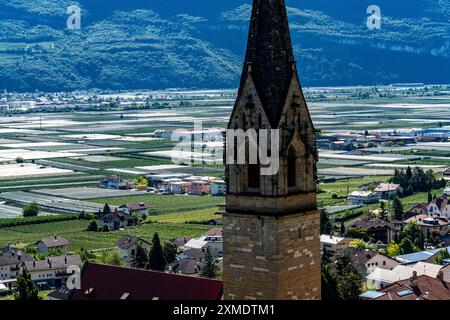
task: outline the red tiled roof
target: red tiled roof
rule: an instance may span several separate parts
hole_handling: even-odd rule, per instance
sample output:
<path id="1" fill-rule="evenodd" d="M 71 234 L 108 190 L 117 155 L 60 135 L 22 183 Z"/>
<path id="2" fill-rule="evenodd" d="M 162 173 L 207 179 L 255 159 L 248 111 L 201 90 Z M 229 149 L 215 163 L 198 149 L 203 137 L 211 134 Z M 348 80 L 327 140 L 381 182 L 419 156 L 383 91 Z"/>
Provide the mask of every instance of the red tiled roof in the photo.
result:
<path id="1" fill-rule="evenodd" d="M 127 296 L 127 300 L 221 300 L 223 293 L 223 281 L 160 272 L 127 268 L 90 263 L 86 263 L 82 272 L 81 289 L 73 292 L 70 300 L 120 300 Z"/>
<path id="2" fill-rule="evenodd" d="M 408 279 L 396 282 L 380 291 L 387 294 L 375 300 L 450 300 L 450 284 L 439 279 L 425 275 L 417 276 L 417 286 L 413 285 L 411 279 Z"/>

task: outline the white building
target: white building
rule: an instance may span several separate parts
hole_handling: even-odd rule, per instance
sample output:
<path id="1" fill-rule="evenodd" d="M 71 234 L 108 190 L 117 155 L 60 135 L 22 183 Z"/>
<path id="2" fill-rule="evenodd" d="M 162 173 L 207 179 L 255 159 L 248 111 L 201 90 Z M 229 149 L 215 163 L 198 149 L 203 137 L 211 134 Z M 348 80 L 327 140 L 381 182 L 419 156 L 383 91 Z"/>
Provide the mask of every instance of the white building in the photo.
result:
<path id="1" fill-rule="evenodd" d="M 21 265 L 26 261 L 30 261 L 33 260 L 32 256 L 28 254 L 18 251 L 17 252 L 11 247 L 9 246 L 0 250 L 0 280 L 5 280 L 16 279 L 19 274 Z"/>
<path id="2" fill-rule="evenodd" d="M 385 269 L 387 270 L 391 270 L 393 269 L 400 264 L 399 262 L 394 259 L 382 254 L 378 253 L 366 262 L 367 273 L 371 273 L 372 272 L 377 268 Z"/>
<path id="3" fill-rule="evenodd" d="M 327 252 L 333 255 L 337 253 L 338 252 L 343 250 L 349 246 L 349 239 L 344 238 L 330 235 L 328 235 L 324 234 L 320 236 L 320 244 L 322 252 L 325 248 Z"/>
<path id="4" fill-rule="evenodd" d="M 358 191 L 354 191 L 348 195 L 348 199 L 352 205 L 363 205 L 377 203 L 380 199 L 377 193 L 370 191 L 364 191 L 356 190 Z"/>
<path id="5" fill-rule="evenodd" d="M 366 283 L 369 288 L 373 288 L 378 290 L 383 288 L 395 282 L 407 279 L 411 277 L 415 271 L 419 277 L 421 275 L 426 275 L 431 277 L 436 278 L 443 266 L 435 264 L 423 262 L 417 262 L 416 264 L 410 265 L 399 265 L 395 267 L 391 270 L 385 269 L 379 267 L 374 269 L 366 278 Z"/>
<path id="6" fill-rule="evenodd" d="M 136 256 L 137 246 L 141 246 L 148 255 L 152 247 L 150 243 L 138 237 L 132 236 L 124 236 L 123 238 L 119 239 L 116 243 L 118 251 L 120 256 L 125 262 L 127 266 L 130 266 L 132 262 Z"/>
<path id="7" fill-rule="evenodd" d="M 67 256 L 62 256 L 48 257 L 47 259 L 38 261 L 34 260 L 25 262 L 24 266 L 28 271 L 31 275 L 31 279 L 38 285 L 51 285 L 56 287 L 60 287 L 66 283 L 67 279 L 71 274 L 67 272 L 69 267 L 78 267 L 81 269 L 83 263 L 79 255 L 71 255 Z"/>
<path id="8" fill-rule="evenodd" d="M 401 195 L 403 193 L 403 189 L 399 184 L 385 183 L 380 183 L 374 190 L 375 193 L 377 193 L 380 199 L 384 199 L 388 200 L 393 198 L 393 197 Z"/>

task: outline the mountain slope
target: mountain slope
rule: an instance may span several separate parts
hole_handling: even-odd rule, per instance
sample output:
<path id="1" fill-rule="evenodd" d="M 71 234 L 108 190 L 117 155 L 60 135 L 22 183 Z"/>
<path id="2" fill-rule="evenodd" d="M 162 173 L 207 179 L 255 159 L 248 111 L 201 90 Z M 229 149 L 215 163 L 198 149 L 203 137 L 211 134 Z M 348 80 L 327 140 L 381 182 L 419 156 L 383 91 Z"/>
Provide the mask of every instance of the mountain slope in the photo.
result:
<path id="1" fill-rule="evenodd" d="M 82 30 L 66 30 L 66 8 L 73 2 L 64 0 L 0 0 L 0 86 L 9 90 L 26 91 L 38 90 L 51 91 L 97 88 L 108 89 L 132 89 L 145 88 L 158 89 L 172 87 L 197 88 L 220 88 L 237 86 L 244 54 L 251 4 L 250 0 L 136 0 L 129 3 L 124 1 L 86 0 L 79 1 L 82 11 Z M 444 0 L 417 0 L 413 4 L 405 0 L 392 1 L 378 0 L 383 16 L 381 30 L 368 30 L 366 25 L 368 1 L 362 0 L 287 0 L 294 46 L 303 85 L 344 85 L 407 82 L 447 83 L 450 70 L 450 4 Z"/>

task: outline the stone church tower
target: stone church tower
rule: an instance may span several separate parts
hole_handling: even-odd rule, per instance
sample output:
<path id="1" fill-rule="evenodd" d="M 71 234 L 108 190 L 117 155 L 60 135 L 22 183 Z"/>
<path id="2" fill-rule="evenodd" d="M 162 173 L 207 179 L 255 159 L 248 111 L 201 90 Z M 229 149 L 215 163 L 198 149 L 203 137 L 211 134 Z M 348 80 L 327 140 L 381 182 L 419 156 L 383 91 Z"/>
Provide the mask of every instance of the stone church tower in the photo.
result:
<path id="1" fill-rule="evenodd" d="M 316 202 L 316 168 L 317 154 L 315 144 L 315 132 L 300 84 L 293 52 L 285 4 L 284 0 L 254 0 L 245 61 L 238 96 L 228 125 L 228 129 L 279 129 L 279 171 L 273 175 L 261 175 L 262 163 L 226 164 L 227 197 L 224 219 L 224 299 L 275 299 L 290 300 L 321 299 L 320 268 L 320 216 Z M 249 157 L 248 148 L 245 157 Z"/>

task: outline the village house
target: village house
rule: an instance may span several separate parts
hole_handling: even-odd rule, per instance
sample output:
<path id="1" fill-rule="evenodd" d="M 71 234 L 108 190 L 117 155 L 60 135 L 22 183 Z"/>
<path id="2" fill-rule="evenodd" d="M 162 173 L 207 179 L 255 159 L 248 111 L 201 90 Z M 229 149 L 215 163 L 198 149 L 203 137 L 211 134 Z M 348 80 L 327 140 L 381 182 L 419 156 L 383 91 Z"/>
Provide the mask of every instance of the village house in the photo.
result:
<path id="1" fill-rule="evenodd" d="M 141 246 L 147 254 L 150 252 L 152 246 L 149 242 L 139 237 L 133 236 L 124 236 L 116 242 L 118 252 L 120 256 L 127 266 L 131 266 L 132 263 L 136 256 L 136 251 L 138 246 Z"/>
<path id="2" fill-rule="evenodd" d="M 216 255 L 221 256 L 223 255 L 223 229 L 221 228 L 216 227 L 209 230 L 201 237 L 199 239 L 207 242 L 210 249 L 212 253 Z"/>
<path id="3" fill-rule="evenodd" d="M 62 256 L 48 257 L 47 259 L 38 261 L 34 260 L 25 262 L 24 266 L 31 275 L 31 279 L 39 286 L 44 287 L 49 286 L 60 287 L 66 283 L 67 279 L 71 274 L 68 273 L 68 268 L 75 266 L 81 268 L 83 263 L 79 255 L 68 255 Z"/>
<path id="4" fill-rule="evenodd" d="M 3 281 L 8 280 L 15 279 L 19 276 L 21 266 L 24 262 L 33 260 L 32 256 L 24 252 L 18 251 L 10 246 L 8 246 L 0 250 L 0 280 Z"/>
<path id="5" fill-rule="evenodd" d="M 450 219 L 450 205 L 447 196 L 440 196 L 442 197 L 438 197 L 434 200 L 428 204 L 427 210 L 428 214 L 433 216 L 442 217 Z"/>
<path id="6" fill-rule="evenodd" d="M 223 282 L 218 280 L 208 279 L 177 274 L 146 270 L 125 268 L 114 266 L 90 263 L 86 263 L 82 271 L 81 278 L 81 289 L 76 289 L 67 293 L 60 298 L 62 300 L 81 300 L 88 301 L 123 300 L 147 301 L 156 300 L 198 300 L 202 301 L 209 300 L 221 300 L 223 295 Z"/>
<path id="7" fill-rule="evenodd" d="M 178 254 L 176 258 L 178 261 L 186 259 L 191 259 L 199 261 L 203 261 L 206 251 L 206 247 L 200 248 L 202 249 L 197 248 L 193 247 L 195 248 L 188 248 Z"/>
<path id="8" fill-rule="evenodd" d="M 142 203 L 128 203 L 120 206 L 119 208 L 123 213 L 140 217 L 144 215 L 148 215 L 149 213 L 150 206 L 148 204 L 144 203 L 140 202 Z"/>
<path id="9" fill-rule="evenodd" d="M 383 288 L 397 281 L 408 279 L 412 275 L 413 271 L 419 275 L 426 275 L 431 277 L 436 278 L 440 271 L 443 266 L 432 263 L 423 262 L 419 262 L 409 265 L 398 265 L 391 270 L 378 267 L 374 269 L 371 273 L 367 275 L 366 280 L 368 288 L 375 288 L 378 290 Z"/>
<path id="10" fill-rule="evenodd" d="M 353 265 L 361 276 L 363 278 L 365 278 L 367 274 L 367 269 L 366 265 L 369 260 L 377 254 L 377 252 L 372 250 L 361 250 L 357 248 L 347 247 L 337 254 L 330 259 L 334 263 L 338 260 L 341 254 L 349 256 Z"/>
<path id="11" fill-rule="evenodd" d="M 366 272 L 369 273 L 373 272 L 376 268 L 386 269 L 387 270 L 391 270 L 395 268 L 395 267 L 399 265 L 398 261 L 392 258 L 380 253 L 376 253 L 375 255 L 366 262 Z"/>
<path id="12" fill-rule="evenodd" d="M 225 181 L 221 180 L 218 180 L 211 183 L 211 194 L 214 196 L 222 196 L 226 194 L 226 185 Z"/>
<path id="13" fill-rule="evenodd" d="M 65 253 L 67 252 L 69 244 L 69 241 L 63 237 L 54 235 L 56 236 L 45 238 L 37 242 L 37 248 L 40 253 L 47 254 L 52 250 L 58 251 L 59 250 Z"/>
<path id="14" fill-rule="evenodd" d="M 353 205 L 362 205 L 373 204 L 379 202 L 379 198 L 378 194 L 372 191 L 366 191 L 356 190 L 349 194 L 348 197 L 349 202 Z"/>
<path id="15" fill-rule="evenodd" d="M 442 273 L 435 277 L 431 277 L 427 275 L 419 275 L 415 272 L 414 272 L 405 279 L 393 282 L 393 283 L 378 291 L 369 291 L 360 295 L 360 298 L 364 300 L 409 300 L 413 301 L 422 300 L 450 300 L 450 283 L 444 280 Z"/>
<path id="16" fill-rule="evenodd" d="M 427 213 L 422 215 L 417 215 L 412 217 L 408 219 L 403 222 L 405 224 L 414 223 L 420 226 L 422 230 L 424 236 L 427 240 L 432 236 L 437 237 L 441 237 L 447 235 L 449 231 L 450 222 L 445 218 L 429 216 Z"/>
<path id="17" fill-rule="evenodd" d="M 349 246 L 350 239 L 335 236 L 331 235 L 322 234 L 320 237 L 320 247 L 322 252 L 326 250 L 329 254 L 334 255 L 338 252 L 342 251 L 343 250 Z"/>
<path id="18" fill-rule="evenodd" d="M 118 230 L 124 228 L 138 224 L 137 223 L 137 218 L 119 211 L 115 211 L 101 216 L 98 220 L 98 225 L 101 227 L 107 226 L 110 230 Z"/>
<path id="19" fill-rule="evenodd" d="M 370 219 L 368 220 L 355 220 L 349 224 L 348 228 L 357 228 L 362 229 L 366 231 L 369 237 L 374 238 L 375 242 L 380 241 L 385 244 L 388 244 L 392 242 L 395 228 L 393 224 L 380 219 Z"/>
<path id="20" fill-rule="evenodd" d="M 183 274 L 188 275 L 193 275 L 197 274 L 202 270 L 203 264 L 200 260 L 196 259 L 189 258 L 185 258 L 185 259 L 175 261 L 167 266 L 167 271 L 171 273 Z"/>
<path id="21" fill-rule="evenodd" d="M 404 215 L 404 218 L 407 219 L 414 216 L 419 215 L 427 214 L 428 212 L 428 208 L 427 204 L 423 203 L 419 203 L 412 206 L 411 207 Z"/>
<path id="22" fill-rule="evenodd" d="M 173 244 L 177 249 L 177 253 L 179 253 L 185 250 L 185 245 L 193 238 L 189 237 L 180 237 L 178 238 L 174 238 L 169 240 L 169 242 Z"/>
<path id="23" fill-rule="evenodd" d="M 450 181 L 450 168 L 446 168 L 443 172 L 443 177 L 446 181 Z"/>
<path id="24" fill-rule="evenodd" d="M 162 184 L 161 188 L 162 188 L 169 192 L 173 194 L 183 194 L 188 192 L 188 187 L 190 186 L 190 182 L 182 181 L 178 179 L 171 179 L 170 181 L 166 181 Z"/>
<path id="25" fill-rule="evenodd" d="M 190 184 L 187 189 L 189 194 L 192 195 L 200 195 L 209 194 L 211 191 L 211 186 L 209 182 L 199 180 L 201 181 L 192 181 Z"/>
<path id="26" fill-rule="evenodd" d="M 395 196 L 399 196 L 403 194 L 403 189 L 399 184 L 385 183 L 380 183 L 374 190 L 374 192 L 378 194 L 379 198 L 382 199 L 388 200 L 394 198 Z"/>

